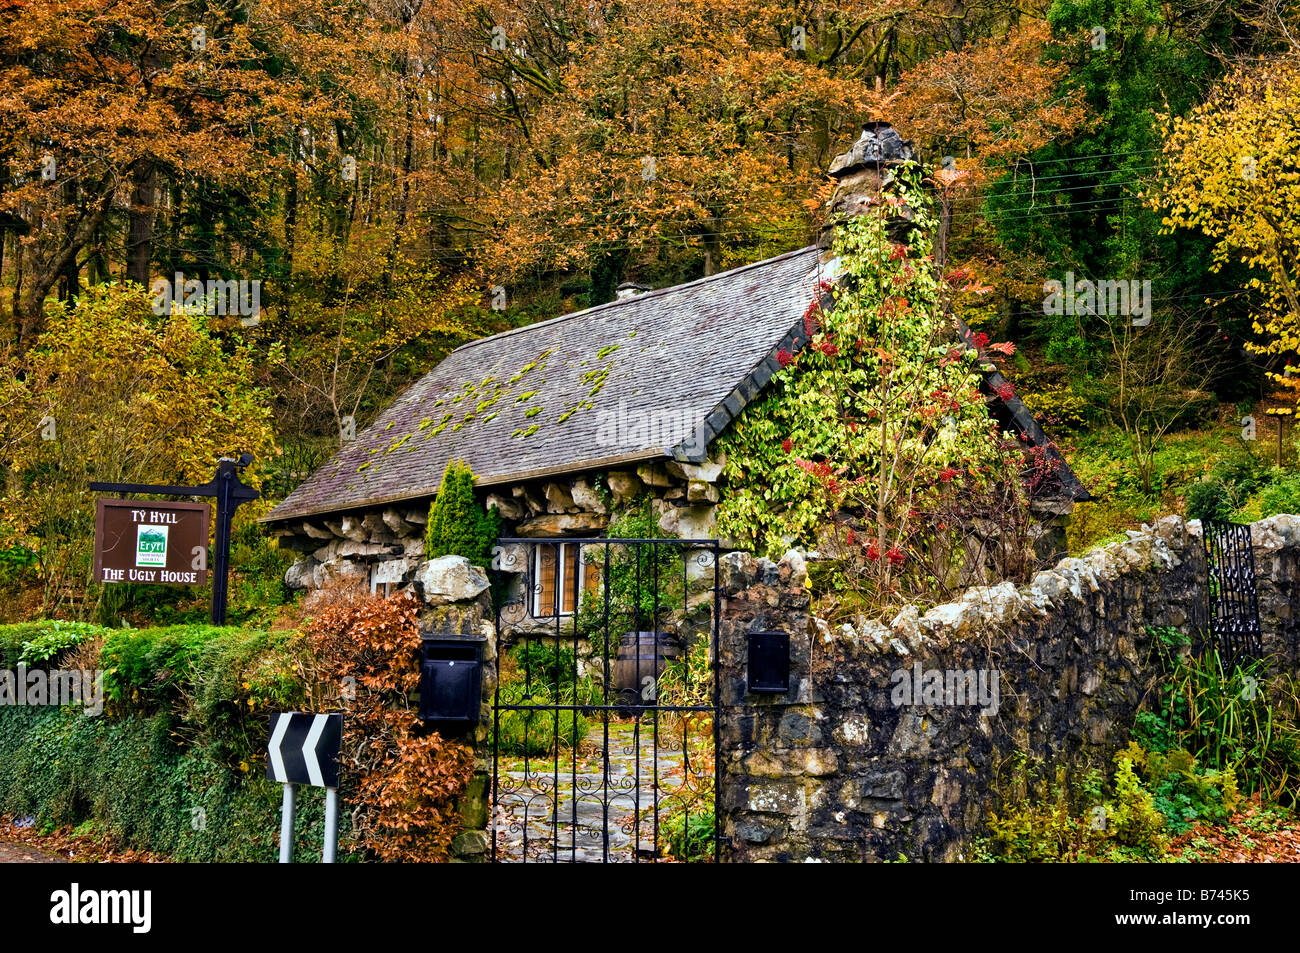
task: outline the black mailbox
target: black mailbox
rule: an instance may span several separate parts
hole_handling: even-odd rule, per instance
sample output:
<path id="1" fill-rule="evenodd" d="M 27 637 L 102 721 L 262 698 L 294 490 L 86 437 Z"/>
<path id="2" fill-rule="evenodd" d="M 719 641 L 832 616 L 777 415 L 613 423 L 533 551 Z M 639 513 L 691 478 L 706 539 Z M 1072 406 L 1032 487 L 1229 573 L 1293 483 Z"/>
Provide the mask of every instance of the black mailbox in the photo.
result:
<path id="1" fill-rule="evenodd" d="M 750 693 L 786 693 L 789 689 L 790 653 L 789 633 L 777 631 L 751 632 L 748 637 L 748 663 L 747 688 Z"/>
<path id="2" fill-rule="evenodd" d="M 476 722 L 480 719 L 482 673 L 481 642 L 449 639 L 424 639 L 421 666 L 419 717 L 425 721 Z"/>

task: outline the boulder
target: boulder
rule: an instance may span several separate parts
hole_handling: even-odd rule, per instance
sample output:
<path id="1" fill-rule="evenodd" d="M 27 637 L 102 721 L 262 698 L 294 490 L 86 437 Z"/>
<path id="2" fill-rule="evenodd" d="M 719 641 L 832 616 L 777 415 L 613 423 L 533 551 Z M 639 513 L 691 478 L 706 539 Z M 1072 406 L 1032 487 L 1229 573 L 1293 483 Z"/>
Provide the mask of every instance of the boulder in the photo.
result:
<path id="1" fill-rule="evenodd" d="M 486 496 L 485 505 L 489 511 L 494 505 L 503 519 L 514 521 L 523 517 L 524 513 L 523 507 L 517 499 L 509 499 L 501 495 L 493 493 Z"/>
<path id="2" fill-rule="evenodd" d="M 636 498 L 643 490 L 643 485 L 641 481 L 636 475 L 626 471 L 611 471 L 606 478 L 606 482 L 616 502 L 621 504 L 629 502 Z"/>
<path id="3" fill-rule="evenodd" d="M 591 533 L 605 529 L 609 522 L 608 517 L 589 513 L 553 514 L 539 516 L 520 525 L 518 529 L 519 536 L 552 536 L 570 534 Z"/>
<path id="4" fill-rule="evenodd" d="M 335 552 L 336 557 L 364 557 L 384 555 L 391 553 L 390 545 L 383 543 L 361 543 L 348 541 L 340 544 Z"/>
<path id="5" fill-rule="evenodd" d="M 325 540 L 331 539 L 334 535 L 327 529 L 321 529 L 313 525 L 309 522 L 304 521 L 302 528 L 305 535 L 314 539 Z"/>
<path id="6" fill-rule="evenodd" d="M 584 511 L 600 514 L 608 514 L 608 509 L 600 496 L 587 480 L 579 478 L 572 483 L 571 496 L 575 505 Z"/>
<path id="7" fill-rule="evenodd" d="M 389 507 L 383 510 L 381 518 L 385 526 L 395 535 L 399 537 L 410 536 L 416 532 L 416 528 L 409 524 L 396 509 Z"/>
<path id="8" fill-rule="evenodd" d="M 712 538 L 716 525 L 714 507 L 710 505 L 696 505 L 677 507 L 668 502 L 655 499 L 654 503 L 660 529 L 667 535 L 676 535 L 684 539 L 699 539 Z"/>
<path id="9" fill-rule="evenodd" d="M 667 487 L 672 485 L 673 479 L 664 466 L 657 463 L 638 466 L 636 472 L 641 481 L 649 486 L 658 487 Z"/>
<path id="10" fill-rule="evenodd" d="M 688 485 L 686 495 L 688 501 L 694 503 L 717 503 L 719 499 L 719 493 L 717 487 L 708 482 L 692 479 Z"/>
<path id="11" fill-rule="evenodd" d="M 373 542 L 380 541 L 391 542 L 395 536 L 389 529 L 380 513 L 372 512 L 365 515 L 361 522 L 361 526 L 364 533 L 363 540 Z"/>
<path id="12" fill-rule="evenodd" d="M 473 599 L 488 589 L 489 583 L 485 571 L 471 564 L 464 556 L 447 555 L 426 562 L 416 570 L 414 578 L 421 588 L 425 602 L 429 604 L 440 604 Z"/>
<path id="13" fill-rule="evenodd" d="M 312 555 L 319 563 L 327 563 L 332 561 L 336 557 L 339 547 L 343 544 L 343 540 L 339 539 L 334 539 L 329 543 L 315 550 Z"/>
<path id="14" fill-rule="evenodd" d="M 701 464 L 691 464 L 674 460 L 666 462 L 665 467 L 668 472 L 684 480 L 698 480 L 707 483 L 714 483 L 719 479 L 727 458 L 723 455 L 716 461 L 708 460 Z"/>
<path id="15" fill-rule="evenodd" d="M 296 561 L 286 572 L 284 579 L 285 585 L 291 589 L 301 589 L 310 588 L 314 583 L 314 571 L 321 564 L 312 556 L 307 556 Z"/>
<path id="16" fill-rule="evenodd" d="M 568 489 L 557 483 L 547 483 L 544 489 L 544 494 L 547 502 L 546 511 L 552 514 L 558 514 L 567 512 L 575 506 L 574 500 Z"/>
<path id="17" fill-rule="evenodd" d="M 533 516 L 547 511 L 546 501 L 540 497 L 533 487 L 527 486 L 517 486 L 512 491 L 515 496 L 521 499 L 528 515 Z"/>

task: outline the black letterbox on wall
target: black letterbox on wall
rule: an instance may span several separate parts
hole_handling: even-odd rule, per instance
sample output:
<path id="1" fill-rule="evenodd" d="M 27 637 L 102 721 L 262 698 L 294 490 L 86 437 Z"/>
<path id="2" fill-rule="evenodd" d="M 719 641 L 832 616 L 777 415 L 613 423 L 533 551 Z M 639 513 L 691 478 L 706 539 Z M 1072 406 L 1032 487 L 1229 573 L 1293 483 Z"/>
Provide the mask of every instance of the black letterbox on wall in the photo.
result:
<path id="1" fill-rule="evenodd" d="M 779 631 L 749 632 L 748 639 L 748 661 L 747 688 L 750 693 L 784 693 L 789 690 L 790 644 L 788 633 Z"/>
<path id="2" fill-rule="evenodd" d="M 419 717 L 427 721 L 476 722 L 480 719 L 482 673 L 481 642 L 450 639 L 424 639 L 421 666 Z"/>

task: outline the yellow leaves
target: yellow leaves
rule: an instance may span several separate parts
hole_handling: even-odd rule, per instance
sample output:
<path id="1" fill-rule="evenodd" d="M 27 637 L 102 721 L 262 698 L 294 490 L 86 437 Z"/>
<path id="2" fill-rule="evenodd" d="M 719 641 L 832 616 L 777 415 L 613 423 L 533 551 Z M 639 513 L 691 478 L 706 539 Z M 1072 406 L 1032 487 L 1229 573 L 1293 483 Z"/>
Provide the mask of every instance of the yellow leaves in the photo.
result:
<path id="1" fill-rule="evenodd" d="M 1209 100 L 1187 117 L 1173 120 L 1165 148 L 1167 171 L 1165 193 L 1157 200 L 1169 210 L 1163 224 L 1198 229 L 1216 240 L 1211 270 L 1216 273 L 1233 260 L 1268 275 L 1266 280 L 1252 275 L 1246 287 L 1263 292 L 1270 316 L 1262 323 L 1274 338 L 1267 349 L 1275 354 L 1292 348 L 1290 331 L 1300 325 L 1300 304 L 1292 291 L 1300 274 L 1300 260 L 1280 250 L 1300 235 L 1300 176 L 1296 176 L 1294 157 L 1300 150 L 1300 132 L 1293 120 L 1300 107 L 1300 58 L 1288 57 L 1237 70 L 1224 79 Z"/>

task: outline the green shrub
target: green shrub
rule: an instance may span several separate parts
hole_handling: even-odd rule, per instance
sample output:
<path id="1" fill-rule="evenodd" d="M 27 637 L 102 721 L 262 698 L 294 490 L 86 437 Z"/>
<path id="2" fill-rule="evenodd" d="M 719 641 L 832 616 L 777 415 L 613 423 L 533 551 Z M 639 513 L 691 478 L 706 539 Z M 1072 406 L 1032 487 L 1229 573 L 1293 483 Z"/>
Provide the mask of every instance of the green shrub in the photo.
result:
<path id="1" fill-rule="evenodd" d="M 522 643 L 510 650 L 513 661 L 518 666 L 521 678 L 527 679 L 534 687 L 539 686 L 561 692 L 571 687 L 576 678 L 576 657 L 573 649 L 567 648 L 543 637 L 534 639 L 525 639 Z"/>
<path id="2" fill-rule="evenodd" d="M 13 669 L 18 665 L 25 647 L 29 642 L 46 634 L 49 622 L 42 621 L 0 625 L 0 668 Z"/>
<path id="3" fill-rule="evenodd" d="M 43 828 L 86 825 L 108 834 L 121 845 L 189 861 L 274 861 L 276 852 L 280 787 L 264 779 L 259 764 L 264 756 L 267 711 L 301 709 L 306 701 L 302 677 L 303 643 L 299 633 L 174 625 L 168 628 L 104 631 L 105 692 L 112 704 L 101 716 L 89 718 L 77 707 L 7 707 L 0 709 L 0 813 L 35 816 Z M 0 647 L 11 658 L 25 646 L 33 657 L 59 651 L 71 632 L 83 638 L 102 632 L 84 624 L 45 622 L 0 627 Z M 300 796 L 299 837 L 304 857 L 321 846 L 324 801 L 313 792 Z M 350 829 L 349 811 L 342 812 L 341 833 Z"/>
<path id="4" fill-rule="evenodd" d="M 1241 803 L 1235 773 L 1230 769 L 1218 771 L 1201 768 L 1189 752 L 1179 749 L 1167 752 L 1147 752 L 1131 741 L 1127 751 L 1134 765 L 1140 769 L 1147 786 L 1153 794 L 1153 805 L 1166 820 L 1168 830 L 1173 834 L 1180 834 L 1198 822 L 1226 820 Z"/>
<path id="5" fill-rule="evenodd" d="M 35 550 L 22 545 L 13 545 L 6 547 L 0 547 L 0 590 L 19 587 L 35 579 L 39 568 L 39 553 Z"/>
<path id="6" fill-rule="evenodd" d="M 1117 767 L 1115 779 L 1115 800 L 1106 806 L 1106 834 L 1124 846 L 1138 849 L 1145 854 L 1157 856 L 1167 848 L 1168 843 L 1162 832 L 1167 820 L 1156 808 L 1154 796 L 1145 788 L 1135 772 L 1131 753 L 1124 751 L 1116 755 Z"/>
<path id="7" fill-rule="evenodd" d="M 197 654 L 206 642 L 228 636 L 229 629 L 202 625 L 180 625 L 154 629 L 118 629 L 107 637 L 101 658 L 105 669 L 105 695 L 115 703 L 138 698 L 143 701 L 163 702 L 177 699 L 179 685 L 190 677 Z"/>
<path id="8" fill-rule="evenodd" d="M 714 673 L 710 663 L 709 638 L 698 637 L 681 657 L 669 661 L 657 681 L 657 699 L 659 704 L 679 706 L 709 706 L 713 700 Z"/>
<path id="9" fill-rule="evenodd" d="M 426 530 L 426 558 L 433 559 L 446 555 L 458 555 L 483 568 L 489 568 L 491 564 L 491 553 L 500 529 L 500 519 L 495 507 L 485 513 L 474 498 L 474 474 L 461 460 L 453 460 L 448 463 L 436 498 L 431 505 Z"/>
<path id="10" fill-rule="evenodd" d="M 1186 511 L 1188 518 L 1200 520 L 1214 519 L 1219 520 L 1229 520 L 1238 505 L 1231 488 L 1221 480 L 1209 479 L 1192 484 L 1188 489 L 1186 500 Z"/>
<path id="11" fill-rule="evenodd" d="M 571 750 L 582 743 L 590 729 L 590 722 L 582 715 L 571 710 L 524 711 L 512 710 L 499 713 L 497 723 L 497 743 L 500 754 L 535 757 L 551 757 L 561 749 Z M 540 704 L 534 699 L 533 704 Z"/>
<path id="12" fill-rule="evenodd" d="M 1290 473 L 1274 468 L 1270 473 L 1269 480 L 1260 489 L 1242 508 L 1236 517 L 1239 521 L 1252 522 L 1282 513 L 1296 514 L 1300 512 L 1300 473 Z"/>
<path id="13" fill-rule="evenodd" d="M 1244 506 L 1250 497 L 1267 479 L 1263 466 L 1254 456 L 1248 453 L 1237 453 L 1217 463 L 1205 478 L 1190 485 L 1187 490 L 1186 503 L 1186 515 L 1192 519 L 1208 519 L 1231 520 L 1238 509 Z"/>
<path id="14" fill-rule="evenodd" d="M 230 769 L 174 742 L 175 721 L 169 714 L 87 717 L 74 709 L 42 708 L 0 708 L 0 813 L 34 817 L 41 829 L 89 825 L 108 834 L 125 847 L 165 854 L 174 860 L 197 862 L 275 862 L 278 842 L 280 787 L 253 770 Z M 298 856 L 305 858 L 319 853 L 323 835 L 323 800 L 316 791 L 299 795 L 296 828 Z M 340 816 L 340 843 L 346 846 L 351 816 L 345 809 Z"/>
<path id="15" fill-rule="evenodd" d="M 20 661 L 29 667 L 40 666 L 51 666 L 65 652 L 97 634 L 106 634 L 109 630 L 87 623 L 52 620 L 45 624 L 43 632 L 26 642 L 21 653 Z"/>
<path id="16" fill-rule="evenodd" d="M 1081 811 L 1086 805 L 1077 801 L 1067 782 L 1064 767 L 1057 767 L 1053 781 L 1048 782 L 1036 776 L 1041 765 L 1022 758 L 1017 767 L 1013 787 L 1019 790 L 1017 796 L 1005 798 L 998 810 L 990 813 L 988 824 L 990 835 L 975 844 L 975 853 L 978 859 L 1018 862 L 1042 862 L 1072 859 L 1085 851 L 1092 836 L 1089 825 L 1078 817 L 1073 809 L 1077 805 Z"/>
<path id="17" fill-rule="evenodd" d="M 1260 794 L 1266 802 L 1296 803 L 1296 779 L 1300 777 L 1300 684 L 1288 674 L 1269 679 L 1267 659 L 1227 667 L 1213 645 L 1199 655 L 1184 652 L 1182 643 L 1165 636 L 1164 630 L 1152 630 L 1159 637 L 1154 644 L 1168 673 L 1153 705 L 1137 715 L 1133 735 L 1138 744 L 1152 752 L 1165 753 L 1182 749 L 1207 771 L 1232 771 L 1246 794 Z"/>
<path id="18" fill-rule="evenodd" d="M 682 862 L 711 862 L 714 857 L 716 826 L 715 816 L 712 809 L 689 814 L 684 810 L 674 810 L 660 821 L 659 832 L 670 856 Z"/>
<path id="19" fill-rule="evenodd" d="M 543 639 L 531 639 L 503 653 L 500 671 L 499 697 L 502 704 L 544 706 L 600 704 L 600 687 L 589 677 L 575 678 L 577 662 L 574 651 Z M 535 756 L 553 755 L 560 749 L 571 749 L 584 740 L 590 728 L 590 722 L 580 711 L 558 709 L 530 711 L 510 710 L 499 713 L 497 724 L 499 751 L 504 754 Z"/>

